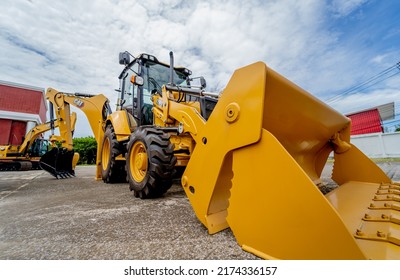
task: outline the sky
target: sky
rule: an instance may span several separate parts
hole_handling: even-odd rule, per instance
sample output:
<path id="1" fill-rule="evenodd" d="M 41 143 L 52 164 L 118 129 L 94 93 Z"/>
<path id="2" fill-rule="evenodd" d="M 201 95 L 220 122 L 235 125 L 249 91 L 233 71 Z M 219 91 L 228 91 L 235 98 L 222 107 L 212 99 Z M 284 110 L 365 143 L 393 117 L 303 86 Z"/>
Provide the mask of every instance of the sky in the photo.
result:
<path id="1" fill-rule="evenodd" d="M 176 65 L 184 66 L 192 70 L 194 76 L 204 76 L 207 81 L 207 90 L 218 92 L 224 89 L 235 69 L 261 60 L 270 67 L 340 112 L 346 114 L 395 101 L 396 116 L 400 119 L 400 55 L 400 2 L 396 0 L 304 0 L 300 1 L 292 0 L 164 0 L 99 0 L 95 1 L 0 0 L 0 80 L 46 88 L 51 87 L 64 92 L 81 92 L 95 94 L 104 93 L 111 101 L 111 106 L 114 110 L 117 97 L 115 90 L 119 87 L 118 76 L 122 69 L 118 62 L 118 53 L 126 50 L 133 54 L 146 53 L 152 54 L 162 61 L 169 62 L 169 51 L 173 51 Z M 93 135 L 83 113 L 79 111 L 75 138 Z M 388 129 L 394 129 L 400 122 L 396 120 L 388 123 Z"/>

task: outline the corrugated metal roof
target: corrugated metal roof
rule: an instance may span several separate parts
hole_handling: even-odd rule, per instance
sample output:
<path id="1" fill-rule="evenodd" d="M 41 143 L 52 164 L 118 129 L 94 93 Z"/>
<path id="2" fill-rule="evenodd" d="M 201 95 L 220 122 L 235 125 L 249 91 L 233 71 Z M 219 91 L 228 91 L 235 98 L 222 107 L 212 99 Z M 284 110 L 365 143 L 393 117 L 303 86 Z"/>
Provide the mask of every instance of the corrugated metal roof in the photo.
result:
<path id="1" fill-rule="evenodd" d="M 346 115 L 351 119 L 351 135 L 355 135 L 371 133 L 383 132 L 380 113 L 378 108 L 376 108 L 371 110 L 355 113 L 350 115 Z"/>

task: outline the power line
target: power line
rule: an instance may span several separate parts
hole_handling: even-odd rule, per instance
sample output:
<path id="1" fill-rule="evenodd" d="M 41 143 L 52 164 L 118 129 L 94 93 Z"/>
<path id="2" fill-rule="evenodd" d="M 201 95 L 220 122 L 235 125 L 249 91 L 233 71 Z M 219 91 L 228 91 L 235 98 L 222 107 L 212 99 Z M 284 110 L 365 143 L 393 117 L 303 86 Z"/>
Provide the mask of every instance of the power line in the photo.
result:
<path id="1" fill-rule="evenodd" d="M 364 82 L 358 85 L 352 87 L 342 93 L 344 95 L 355 91 L 367 84 L 376 80 L 388 73 L 396 69 L 396 68 L 400 70 L 400 62 L 399 62 L 394 65 L 382 71 L 376 75 L 368 79 Z M 399 73 L 398 71 L 396 74 Z M 376 83 L 377 82 L 373 83 L 376 84 Z M 393 76 L 392 74 L 391 76 Z M 387 79 L 386 77 L 385 79 Z"/>
<path id="2" fill-rule="evenodd" d="M 396 75 L 400 74 L 400 61 L 388 68 L 373 76 L 369 78 L 365 81 L 355 86 L 353 86 L 343 92 L 340 93 L 330 98 L 325 102 L 329 103 L 333 103 L 339 100 L 341 97 L 351 95 L 369 88 L 375 85 Z M 396 71 L 395 73 L 391 73 L 391 72 Z M 387 75 L 390 73 L 389 77 Z"/>

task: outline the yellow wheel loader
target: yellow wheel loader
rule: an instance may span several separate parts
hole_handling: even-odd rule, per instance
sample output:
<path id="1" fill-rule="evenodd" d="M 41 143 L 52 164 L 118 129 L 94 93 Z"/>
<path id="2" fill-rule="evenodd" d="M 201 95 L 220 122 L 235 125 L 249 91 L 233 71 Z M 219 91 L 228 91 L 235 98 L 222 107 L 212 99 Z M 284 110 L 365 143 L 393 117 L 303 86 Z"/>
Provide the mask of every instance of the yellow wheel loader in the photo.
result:
<path id="1" fill-rule="evenodd" d="M 204 78 L 199 78 L 200 85 L 196 87 L 188 69 L 174 66 L 172 52 L 169 65 L 158 61 L 153 55 L 141 54 L 130 61 L 130 53 L 120 53 L 120 63 L 126 65 L 120 76 L 120 94 L 116 111 L 98 120 L 105 134 L 95 134 L 98 144 L 97 178 L 109 182 L 128 179 L 130 188 L 138 198 L 158 197 L 169 189 L 177 169 L 182 168 L 181 184 L 198 218 L 211 234 L 230 228 L 243 249 L 265 259 L 400 259 L 399 191 L 400 185 L 392 180 L 357 148 L 350 143 L 350 120 L 260 62 L 236 70 L 221 94 L 206 92 Z M 334 154 L 333 180 L 339 185 L 325 196 L 319 189 L 321 174 L 330 153 Z M 92 126 L 93 132 L 102 130 Z"/>
<path id="2" fill-rule="evenodd" d="M 51 148 L 55 146 L 56 138 L 52 137 L 49 139 L 40 138 L 42 134 L 59 126 L 59 122 L 53 120 L 46 123 L 40 124 L 32 128 L 25 136 L 21 145 L 8 145 L 0 146 L 0 170 L 17 170 L 24 171 L 32 169 L 40 169 L 39 161 Z M 73 132 L 76 122 L 76 113 L 72 113 L 70 117 L 71 129 Z"/>

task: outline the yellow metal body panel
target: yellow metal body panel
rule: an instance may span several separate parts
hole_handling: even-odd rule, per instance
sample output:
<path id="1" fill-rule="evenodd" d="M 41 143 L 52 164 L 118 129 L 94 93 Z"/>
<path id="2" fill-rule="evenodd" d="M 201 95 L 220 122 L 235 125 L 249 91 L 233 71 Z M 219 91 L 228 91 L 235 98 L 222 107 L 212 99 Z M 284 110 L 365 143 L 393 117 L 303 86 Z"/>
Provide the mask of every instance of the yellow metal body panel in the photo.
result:
<path id="1" fill-rule="evenodd" d="M 107 121 L 105 122 L 110 122 L 112 125 L 118 141 L 121 141 L 126 139 L 130 136 L 131 132 L 129 124 L 127 112 L 124 110 L 120 110 L 114 112 L 107 117 Z M 102 141 L 102 139 L 99 140 Z"/>
<path id="2" fill-rule="evenodd" d="M 4 146 L 0 146 L 0 160 L 9 160 L 22 159 L 24 160 L 29 158 L 25 156 L 26 155 L 19 157 L 15 156 L 10 156 L 11 153 L 18 153 L 19 151 L 18 146 L 12 145 L 2 145 Z"/>
<path id="3" fill-rule="evenodd" d="M 194 151 L 195 143 L 193 139 L 188 132 L 184 134 L 176 135 L 171 135 L 170 138 L 170 142 L 175 145 L 174 146 L 174 151 L 176 151 L 175 156 L 177 157 L 177 161 L 175 165 L 176 166 L 185 166 L 187 165 L 190 158 L 190 154 Z M 188 151 L 184 153 L 178 151 Z"/>
<path id="4" fill-rule="evenodd" d="M 0 159 L 8 157 L 7 156 L 8 151 L 9 153 L 10 147 L 11 146 L 4 145 L 5 146 L 0 146 Z"/>
<path id="5" fill-rule="evenodd" d="M 78 162 L 80 157 L 79 153 L 74 153 L 72 163 L 72 165 L 73 168 L 74 170 Z"/>
<path id="6" fill-rule="evenodd" d="M 202 140 L 200 138 L 196 138 L 198 134 L 197 128 L 203 128 L 205 124 L 205 120 L 200 116 L 200 106 L 199 102 L 174 102 L 169 99 L 175 100 L 179 98 L 179 94 L 174 92 L 170 92 L 163 88 L 163 96 L 153 96 L 154 108 L 153 106 L 154 121 L 154 125 L 158 127 L 177 127 L 182 126 L 183 132 L 177 135 L 171 134 L 170 141 L 174 146 L 175 155 L 177 158 L 177 162 L 174 166 L 187 166 L 188 163 L 197 141 L 198 142 Z M 184 152 L 178 152 L 180 151 L 186 151 Z"/>

